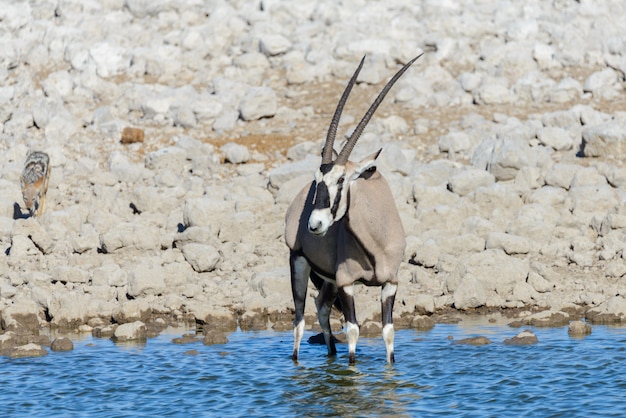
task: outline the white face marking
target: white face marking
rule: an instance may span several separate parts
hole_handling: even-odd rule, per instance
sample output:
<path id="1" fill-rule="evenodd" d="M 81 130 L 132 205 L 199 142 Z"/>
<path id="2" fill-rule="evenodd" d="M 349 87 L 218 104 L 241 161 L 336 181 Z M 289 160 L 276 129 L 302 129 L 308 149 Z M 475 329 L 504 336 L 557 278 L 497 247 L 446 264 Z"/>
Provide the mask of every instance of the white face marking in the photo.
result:
<path id="1" fill-rule="evenodd" d="M 324 236 L 332 224 L 343 217 L 347 209 L 346 199 L 348 184 L 346 180 L 346 167 L 341 165 L 335 165 L 327 173 L 323 174 L 321 170 L 317 171 L 315 177 L 316 192 L 315 199 L 315 207 L 310 216 L 308 224 L 309 231 L 317 235 Z"/>

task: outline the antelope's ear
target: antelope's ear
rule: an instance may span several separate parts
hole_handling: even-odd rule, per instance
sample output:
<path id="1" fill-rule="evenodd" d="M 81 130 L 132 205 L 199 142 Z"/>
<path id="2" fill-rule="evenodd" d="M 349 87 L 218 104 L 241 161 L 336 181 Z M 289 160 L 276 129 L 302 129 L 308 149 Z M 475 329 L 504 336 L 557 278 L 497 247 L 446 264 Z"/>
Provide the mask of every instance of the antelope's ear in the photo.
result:
<path id="1" fill-rule="evenodd" d="M 377 151 L 371 154 L 360 161 L 356 164 L 356 168 L 353 177 L 354 180 L 359 177 L 366 171 L 374 166 L 376 160 L 380 154 L 382 150 L 382 148 Z"/>

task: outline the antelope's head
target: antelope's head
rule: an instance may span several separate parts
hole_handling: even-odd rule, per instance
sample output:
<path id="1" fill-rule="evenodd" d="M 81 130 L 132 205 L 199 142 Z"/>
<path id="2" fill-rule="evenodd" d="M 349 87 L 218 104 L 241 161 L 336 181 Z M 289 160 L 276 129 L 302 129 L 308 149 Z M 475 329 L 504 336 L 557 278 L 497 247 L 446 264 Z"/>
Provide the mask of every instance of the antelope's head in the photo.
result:
<path id="1" fill-rule="evenodd" d="M 330 124 L 325 144 L 322 151 L 322 162 L 315 175 L 315 194 L 313 200 L 313 209 L 308 221 L 308 230 L 313 234 L 323 236 L 331 226 L 345 215 L 348 208 L 348 191 L 351 183 L 358 179 L 362 174 L 373 167 L 376 159 L 382 150 L 381 149 L 358 162 L 348 161 L 349 156 L 367 124 L 386 95 L 393 85 L 403 74 L 421 55 L 420 54 L 402 67 L 385 86 L 357 126 L 338 155 L 333 161 L 335 152 L 333 147 L 342 111 L 352 88 L 364 63 L 365 56 L 361 61 L 343 93 Z"/>

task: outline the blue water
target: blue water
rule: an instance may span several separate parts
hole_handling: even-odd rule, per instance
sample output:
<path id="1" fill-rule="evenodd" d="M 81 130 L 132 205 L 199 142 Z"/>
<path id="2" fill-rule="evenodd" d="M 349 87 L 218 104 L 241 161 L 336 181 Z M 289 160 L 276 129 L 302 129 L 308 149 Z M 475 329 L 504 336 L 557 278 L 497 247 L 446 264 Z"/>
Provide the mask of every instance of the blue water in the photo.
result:
<path id="1" fill-rule="evenodd" d="M 567 417 L 622 416 L 626 413 L 626 329 L 596 326 L 590 336 L 579 339 L 569 338 L 566 328 L 532 329 L 539 338 L 539 344 L 524 347 L 503 345 L 503 341 L 522 331 L 498 325 L 438 325 L 428 333 L 402 329 L 396 333 L 396 365 L 385 365 L 385 348 L 381 338 L 360 338 L 356 366 L 347 365 L 347 346 L 339 345 L 336 359 L 327 358 L 325 347 L 303 343 L 300 362 L 291 362 L 292 332 L 237 332 L 230 335 L 228 344 L 209 346 L 198 343 L 183 345 L 172 344 L 171 339 L 183 333 L 161 335 L 142 345 L 117 345 L 109 340 L 89 337 L 75 341 L 72 352 L 52 352 L 46 357 L 21 359 L 0 358 L 0 415 L 7 417 L 77 417 L 246 416 L 443 416 L 447 417 L 486 416 L 502 417 L 539 416 Z M 493 344 L 479 347 L 453 344 L 453 340 L 479 335 L 488 337 Z"/>

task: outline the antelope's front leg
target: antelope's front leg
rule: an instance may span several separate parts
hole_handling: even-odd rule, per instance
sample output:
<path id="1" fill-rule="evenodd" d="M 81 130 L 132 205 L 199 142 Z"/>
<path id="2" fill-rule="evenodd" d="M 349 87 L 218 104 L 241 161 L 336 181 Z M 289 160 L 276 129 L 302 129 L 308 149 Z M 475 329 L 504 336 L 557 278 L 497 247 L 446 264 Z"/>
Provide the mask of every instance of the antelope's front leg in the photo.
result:
<path id="1" fill-rule="evenodd" d="M 353 285 L 339 287 L 339 298 L 340 298 L 346 323 L 346 334 L 348 343 L 349 355 L 349 360 L 350 364 L 355 364 L 355 358 L 356 346 L 359 336 L 359 328 L 356 317 Z"/>
<path id="2" fill-rule="evenodd" d="M 305 323 L 304 317 L 305 303 L 308 285 L 308 279 L 310 271 L 310 267 L 306 259 L 302 256 L 292 251 L 290 255 L 291 284 L 295 310 L 295 314 L 293 331 L 294 335 L 294 341 L 292 358 L 295 362 L 298 358 L 300 344 L 304 333 Z"/>
<path id="3" fill-rule="evenodd" d="M 328 355 L 332 356 L 336 354 L 336 349 L 330 326 L 330 314 L 338 292 L 337 287 L 335 284 L 328 282 L 324 282 L 321 287 L 318 295 L 316 299 L 316 304 L 318 312 L 318 320 L 322 329 L 324 337 L 328 350 Z"/>
<path id="4" fill-rule="evenodd" d="M 389 282 L 383 285 L 381 293 L 382 315 L 382 322 L 383 326 L 382 333 L 386 348 L 387 362 L 392 364 L 395 360 L 394 353 L 394 341 L 395 335 L 392 316 L 394 303 L 397 290 L 397 285 Z"/>

